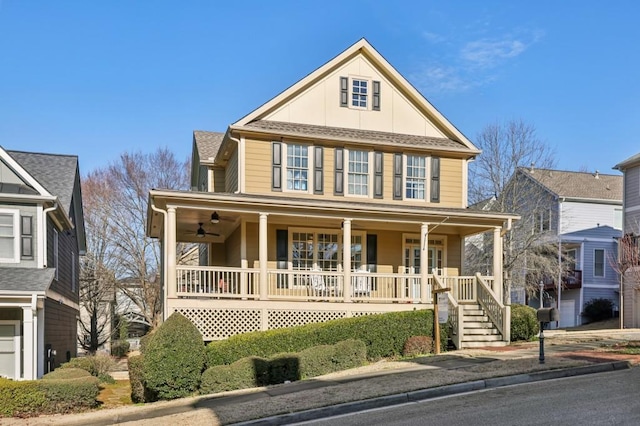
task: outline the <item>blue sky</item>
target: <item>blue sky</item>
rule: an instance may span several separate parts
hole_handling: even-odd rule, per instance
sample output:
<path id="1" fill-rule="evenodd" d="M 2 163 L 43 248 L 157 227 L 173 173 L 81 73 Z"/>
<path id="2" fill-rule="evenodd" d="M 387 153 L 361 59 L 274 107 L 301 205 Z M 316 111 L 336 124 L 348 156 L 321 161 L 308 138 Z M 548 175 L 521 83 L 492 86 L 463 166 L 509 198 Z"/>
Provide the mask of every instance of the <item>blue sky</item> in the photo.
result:
<path id="1" fill-rule="evenodd" d="M 0 0 L 0 144 L 4 149 L 79 154 L 83 174 L 115 160 L 124 151 L 152 152 L 157 146 L 168 147 L 182 159 L 190 155 L 192 130 L 220 131 L 364 37 L 472 141 L 486 124 L 521 118 L 537 128 L 538 136 L 556 150 L 558 168 L 616 173 L 610 167 L 640 151 L 640 27 L 637 23 L 640 7 L 635 1 L 443 1 L 223 1 L 92 1 Z"/>

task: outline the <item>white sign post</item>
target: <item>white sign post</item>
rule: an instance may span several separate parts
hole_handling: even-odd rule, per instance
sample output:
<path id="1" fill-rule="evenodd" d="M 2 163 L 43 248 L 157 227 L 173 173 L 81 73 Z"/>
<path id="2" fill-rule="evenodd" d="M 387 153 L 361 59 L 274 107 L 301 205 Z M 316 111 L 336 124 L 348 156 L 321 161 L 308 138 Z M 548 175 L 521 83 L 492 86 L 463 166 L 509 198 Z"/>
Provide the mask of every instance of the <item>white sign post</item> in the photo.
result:
<path id="1" fill-rule="evenodd" d="M 448 323 L 448 299 L 447 294 L 443 292 L 444 293 L 437 293 L 438 315 L 438 323 Z"/>

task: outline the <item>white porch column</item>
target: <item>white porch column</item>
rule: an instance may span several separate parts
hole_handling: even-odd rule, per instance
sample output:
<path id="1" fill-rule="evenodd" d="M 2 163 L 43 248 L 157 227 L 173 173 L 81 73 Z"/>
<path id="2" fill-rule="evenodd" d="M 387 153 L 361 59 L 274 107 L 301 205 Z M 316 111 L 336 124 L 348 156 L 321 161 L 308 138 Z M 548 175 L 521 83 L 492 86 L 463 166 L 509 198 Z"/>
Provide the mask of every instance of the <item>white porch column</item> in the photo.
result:
<path id="1" fill-rule="evenodd" d="M 430 272 L 428 269 L 428 223 L 422 223 L 421 227 L 420 240 L 420 264 L 421 286 L 421 303 L 428 303 L 430 296 L 428 288 L 428 276 Z"/>
<path id="2" fill-rule="evenodd" d="M 343 223 L 343 259 L 344 281 L 344 294 L 343 294 L 345 302 L 351 302 L 352 285 L 351 280 L 351 219 L 344 218 Z"/>
<path id="3" fill-rule="evenodd" d="M 267 242 L 267 214 L 264 213 L 260 213 L 259 220 L 259 254 L 260 276 L 259 282 L 260 284 L 260 300 L 268 300 L 268 276 L 267 261 L 268 257 Z"/>
<path id="4" fill-rule="evenodd" d="M 23 378 L 26 380 L 33 380 L 36 378 L 37 370 L 37 353 L 34 347 L 34 343 L 36 339 L 36 333 L 34 333 L 34 310 L 30 307 L 22 307 L 23 319 Z M 20 357 L 19 349 L 14 355 Z"/>
<path id="5" fill-rule="evenodd" d="M 242 217 L 240 225 L 241 237 L 241 241 L 240 252 L 241 262 L 240 266 L 244 271 L 240 275 L 240 295 L 245 296 L 248 294 L 248 273 L 244 272 L 249 268 L 247 257 L 247 241 L 246 220 Z M 243 301 L 245 299 L 243 296 Z"/>
<path id="6" fill-rule="evenodd" d="M 503 255 L 501 229 L 500 227 L 495 227 L 493 233 L 493 266 L 494 284 L 493 289 L 498 299 L 503 303 L 503 294 L 502 271 Z"/>
<path id="7" fill-rule="evenodd" d="M 173 299 L 177 298 L 176 265 L 176 207 L 167 207 L 167 233 L 165 241 L 165 249 L 167 252 L 167 283 L 166 281 L 168 299 Z"/>

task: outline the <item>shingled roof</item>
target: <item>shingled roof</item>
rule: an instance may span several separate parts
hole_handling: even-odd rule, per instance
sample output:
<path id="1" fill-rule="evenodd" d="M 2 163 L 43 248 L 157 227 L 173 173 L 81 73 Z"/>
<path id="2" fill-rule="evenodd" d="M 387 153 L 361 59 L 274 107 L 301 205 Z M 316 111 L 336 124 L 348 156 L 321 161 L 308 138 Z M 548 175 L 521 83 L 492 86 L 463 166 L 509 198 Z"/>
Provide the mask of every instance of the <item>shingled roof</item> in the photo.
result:
<path id="1" fill-rule="evenodd" d="M 562 197 L 581 199 L 603 200 L 612 201 L 622 201 L 623 193 L 623 180 L 621 175 L 615 175 L 601 174 L 597 172 L 593 173 L 530 168 L 520 167 L 519 171 L 542 185 L 555 195 Z"/>
<path id="2" fill-rule="evenodd" d="M 16 151 L 5 151 L 18 163 L 51 194 L 58 197 L 60 202 L 67 212 L 71 211 L 71 204 L 78 164 L 78 157 L 74 155 L 67 155 L 36 153 Z"/>
<path id="3" fill-rule="evenodd" d="M 462 143 L 451 139 L 423 136 L 366 130 L 343 128 L 265 120 L 257 120 L 242 126 L 234 126 L 233 128 L 239 130 L 255 130 L 275 133 L 279 135 L 295 137 L 309 137 L 324 140 L 328 140 L 379 145 L 391 145 L 407 147 L 439 149 L 475 153 Z"/>
<path id="4" fill-rule="evenodd" d="M 201 160 L 213 160 L 217 154 L 224 137 L 224 133 L 204 131 L 194 131 L 194 140 Z"/>
<path id="5" fill-rule="evenodd" d="M 24 268 L 0 267 L 0 275 L 2 278 L 0 281 L 0 291 L 14 291 L 19 292 L 46 291 L 49 287 L 54 277 L 55 269 L 51 268 L 40 269 L 34 268 Z"/>

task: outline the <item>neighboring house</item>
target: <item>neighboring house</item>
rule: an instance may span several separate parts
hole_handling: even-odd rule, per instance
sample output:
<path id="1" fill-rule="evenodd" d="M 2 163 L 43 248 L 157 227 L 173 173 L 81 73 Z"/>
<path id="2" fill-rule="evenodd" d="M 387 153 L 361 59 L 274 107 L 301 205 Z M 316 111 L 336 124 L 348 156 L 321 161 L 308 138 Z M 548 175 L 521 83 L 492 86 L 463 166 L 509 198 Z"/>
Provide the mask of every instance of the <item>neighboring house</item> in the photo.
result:
<path id="1" fill-rule="evenodd" d="M 613 167 L 623 173 L 623 224 L 624 236 L 629 237 L 627 241 L 629 252 L 622 254 L 630 265 L 623 279 L 623 327 L 630 328 L 640 327 L 640 267 L 638 263 L 638 238 L 640 234 L 640 152 Z"/>
<path id="2" fill-rule="evenodd" d="M 613 266 L 617 257 L 617 238 L 621 237 L 622 219 L 622 176 L 591 173 L 519 167 L 508 185 L 518 185 L 518 195 L 532 202 L 519 203 L 522 207 L 518 212 L 522 217 L 522 222 L 531 224 L 525 231 L 540 235 L 539 243 L 549 244 L 554 249 L 550 256 L 560 257 L 568 266 L 566 272 L 561 275 L 559 271 L 550 271 L 543 281 L 545 296 L 544 305 L 557 307 L 560 312 L 559 328 L 579 325 L 587 319 L 581 315 L 586 303 L 597 298 L 610 299 L 616 308 L 620 306 L 619 278 Z M 532 306 L 539 307 L 540 301 L 537 293 L 528 301 Z M 559 280 L 563 284 L 558 287 Z"/>
<path id="3" fill-rule="evenodd" d="M 84 254 L 86 247 L 78 158 L 74 156 L 8 151 L 0 148 L 0 375 L 16 379 L 35 379 L 76 355 L 77 319 L 79 315 L 79 256 Z"/>
<path id="4" fill-rule="evenodd" d="M 453 329 L 453 342 L 459 347 L 509 342 L 509 308 L 502 305 L 502 233 L 518 216 L 467 209 L 467 164 L 481 152 L 443 116 L 367 42 L 364 38 L 251 113 L 229 126 L 225 133 L 199 131 L 193 132 L 192 191 L 151 190 L 147 233 L 162 240 L 164 268 L 165 317 L 177 311 L 191 319 L 207 341 L 226 338 L 234 334 L 386 312 L 433 308 L 433 290 L 448 286 L 449 316 Z M 495 250 L 492 260 L 497 276 L 462 276 L 465 236 L 492 231 Z M 176 245 L 180 242 L 201 243 L 200 267 L 176 263 Z M 494 326 L 483 323 L 487 314 Z"/>

